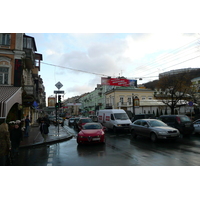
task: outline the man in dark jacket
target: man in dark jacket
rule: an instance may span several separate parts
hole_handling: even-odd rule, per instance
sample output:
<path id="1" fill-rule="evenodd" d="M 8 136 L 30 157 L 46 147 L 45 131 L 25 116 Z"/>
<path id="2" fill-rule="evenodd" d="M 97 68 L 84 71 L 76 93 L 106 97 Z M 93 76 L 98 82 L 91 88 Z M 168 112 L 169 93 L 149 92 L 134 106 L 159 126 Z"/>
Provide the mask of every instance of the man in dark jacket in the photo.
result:
<path id="1" fill-rule="evenodd" d="M 44 139 L 43 143 L 44 141 L 45 143 L 49 132 L 49 128 L 48 130 L 49 124 L 43 119 L 41 119 L 40 130 L 41 133 Z"/>

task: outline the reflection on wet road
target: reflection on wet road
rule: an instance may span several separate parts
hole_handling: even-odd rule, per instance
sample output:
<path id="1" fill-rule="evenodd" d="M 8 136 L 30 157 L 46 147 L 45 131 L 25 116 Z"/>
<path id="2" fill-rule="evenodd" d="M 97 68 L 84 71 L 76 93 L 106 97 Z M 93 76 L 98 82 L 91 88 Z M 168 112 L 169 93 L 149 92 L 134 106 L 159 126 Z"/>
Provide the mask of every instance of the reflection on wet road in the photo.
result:
<path id="1" fill-rule="evenodd" d="M 22 165 L 56 166 L 200 166 L 200 135 L 194 135 L 189 138 L 185 137 L 177 140 L 178 141 L 160 141 L 153 143 L 148 139 L 140 137 L 131 141 L 129 133 L 120 134 L 116 135 L 110 132 L 106 132 L 106 144 L 90 145 L 77 145 L 76 140 L 77 132 L 72 129 L 73 128 L 68 127 L 75 137 L 68 141 L 38 148 L 20 151 L 20 155 L 15 165 Z"/>

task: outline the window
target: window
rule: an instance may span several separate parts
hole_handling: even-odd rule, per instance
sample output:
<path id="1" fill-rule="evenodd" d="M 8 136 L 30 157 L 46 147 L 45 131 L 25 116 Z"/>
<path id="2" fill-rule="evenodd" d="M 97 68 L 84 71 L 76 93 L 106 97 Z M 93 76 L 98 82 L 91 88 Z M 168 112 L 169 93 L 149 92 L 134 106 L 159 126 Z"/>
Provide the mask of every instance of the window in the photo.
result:
<path id="1" fill-rule="evenodd" d="M 0 45 L 10 45 L 10 34 L 6 33 L 1 33 L 0 36 Z"/>
<path id="2" fill-rule="evenodd" d="M 23 47 L 28 49 L 32 49 L 32 38 L 24 37 L 23 40 Z"/>
<path id="3" fill-rule="evenodd" d="M 145 100 L 147 98 L 143 96 L 142 99 L 143 100 Z"/>
<path id="4" fill-rule="evenodd" d="M 120 97 L 120 102 L 123 103 L 123 97 Z"/>
<path id="5" fill-rule="evenodd" d="M 0 67 L 0 84 L 8 84 L 8 74 L 9 68 L 5 67 Z"/>

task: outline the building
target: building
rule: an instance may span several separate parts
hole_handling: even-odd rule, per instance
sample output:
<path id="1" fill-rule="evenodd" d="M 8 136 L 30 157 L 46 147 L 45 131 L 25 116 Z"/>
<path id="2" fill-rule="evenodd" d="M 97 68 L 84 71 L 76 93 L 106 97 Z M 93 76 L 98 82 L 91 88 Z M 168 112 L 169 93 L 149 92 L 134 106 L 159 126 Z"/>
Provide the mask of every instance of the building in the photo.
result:
<path id="1" fill-rule="evenodd" d="M 42 109 L 45 105 L 45 90 L 42 79 L 38 74 L 40 70 L 40 62 L 42 59 L 42 54 L 36 53 L 37 50 L 34 38 L 23 33 L 0 33 L 0 91 L 1 95 L 0 104 L 0 120 L 8 122 L 12 120 L 22 119 L 29 115 L 33 122 L 38 118 L 39 112 L 42 112 Z"/>

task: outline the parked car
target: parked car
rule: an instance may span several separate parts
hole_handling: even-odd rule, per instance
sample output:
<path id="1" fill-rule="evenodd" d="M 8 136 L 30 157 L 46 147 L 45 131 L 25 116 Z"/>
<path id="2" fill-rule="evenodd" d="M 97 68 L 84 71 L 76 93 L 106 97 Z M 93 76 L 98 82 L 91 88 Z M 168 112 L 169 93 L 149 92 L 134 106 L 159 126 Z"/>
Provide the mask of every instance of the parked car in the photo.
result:
<path id="1" fill-rule="evenodd" d="M 63 118 L 59 117 L 57 117 L 57 124 L 56 121 L 56 116 L 53 120 L 53 123 L 54 125 L 61 124 L 63 125 Z"/>
<path id="2" fill-rule="evenodd" d="M 92 119 L 90 118 L 85 118 L 87 117 L 83 118 L 80 118 L 77 124 L 78 126 L 78 130 L 81 130 L 83 127 L 83 125 L 86 125 L 84 124 L 92 122 Z"/>
<path id="3" fill-rule="evenodd" d="M 176 139 L 180 137 L 180 133 L 179 130 L 168 126 L 168 125 L 163 122 L 159 120 L 153 119 L 139 119 L 135 121 L 130 125 L 131 131 L 131 139 L 135 138 L 139 135 L 141 136 L 148 137 L 154 142 L 158 139 Z"/>
<path id="4" fill-rule="evenodd" d="M 70 118 L 68 121 L 68 126 L 73 126 L 74 124 L 74 122 L 75 118 Z"/>
<path id="5" fill-rule="evenodd" d="M 98 117 L 95 115 L 89 115 L 89 118 L 91 118 L 93 122 L 98 122 Z"/>
<path id="6" fill-rule="evenodd" d="M 193 123 L 194 129 L 194 134 L 200 134 L 200 119 L 199 119 L 197 121 L 196 119 Z"/>
<path id="7" fill-rule="evenodd" d="M 78 122 L 80 118 L 81 117 L 78 117 L 74 118 L 74 123 L 73 126 L 74 124 L 74 129 L 78 129 Z"/>
<path id="8" fill-rule="evenodd" d="M 89 144 L 94 143 L 105 143 L 105 138 L 104 127 L 99 123 L 91 122 L 93 123 L 87 123 L 84 125 L 83 126 L 80 132 L 78 133 L 77 138 L 77 142 L 78 144 L 89 143 Z"/>
<path id="9" fill-rule="evenodd" d="M 138 114 L 134 116 L 131 120 L 133 122 L 138 119 L 156 119 L 155 115 L 153 114 Z"/>
<path id="10" fill-rule="evenodd" d="M 180 133 L 184 135 L 191 135 L 194 131 L 194 126 L 191 120 L 188 116 L 184 115 L 163 115 L 158 118 L 161 120 L 169 126 L 173 127 L 179 130 Z"/>

